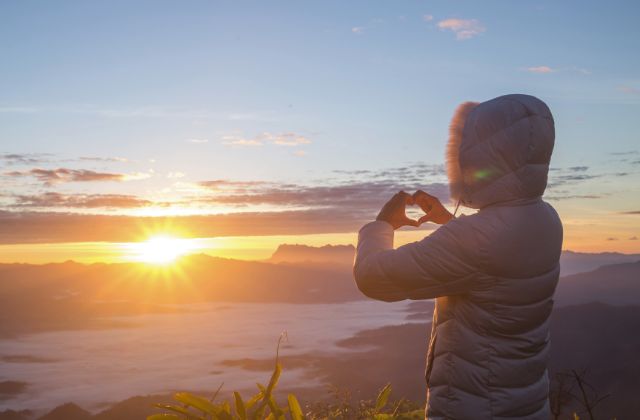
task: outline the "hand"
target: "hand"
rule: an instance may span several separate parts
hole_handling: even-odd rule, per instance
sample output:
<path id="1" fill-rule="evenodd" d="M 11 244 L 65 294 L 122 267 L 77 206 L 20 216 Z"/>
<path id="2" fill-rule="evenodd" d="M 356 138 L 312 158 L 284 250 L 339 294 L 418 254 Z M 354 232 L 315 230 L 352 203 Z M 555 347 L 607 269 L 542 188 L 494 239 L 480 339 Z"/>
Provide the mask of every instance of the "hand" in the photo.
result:
<path id="1" fill-rule="evenodd" d="M 445 224 L 453 218 L 453 216 L 442 204 L 436 197 L 430 195 L 422 190 L 419 190 L 414 193 L 412 197 L 415 204 L 419 206 L 426 214 L 418 220 L 418 225 L 428 221 L 431 221 L 438 224 Z"/>
<path id="2" fill-rule="evenodd" d="M 391 198 L 383 207 L 375 220 L 384 221 L 392 225 L 394 230 L 404 226 L 412 226 L 416 227 L 419 226 L 419 222 L 411 219 L 406 216 L 405 210 L 407 204 L 412 205 L 414 201 L 413 197 L 404 191 L 400 191 Z"/>

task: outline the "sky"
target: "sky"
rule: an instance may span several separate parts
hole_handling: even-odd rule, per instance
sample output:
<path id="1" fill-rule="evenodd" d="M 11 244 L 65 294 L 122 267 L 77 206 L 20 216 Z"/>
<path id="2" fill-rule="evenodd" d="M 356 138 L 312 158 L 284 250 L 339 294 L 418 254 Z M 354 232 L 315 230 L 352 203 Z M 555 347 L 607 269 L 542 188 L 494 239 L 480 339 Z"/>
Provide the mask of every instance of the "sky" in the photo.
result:
<path id="1" fill-rule="evenodd" d="M 160 233 L 199 240 L 200 247 L 215 255 L 240 258 L 265 258 L 279 243 L 334 244 L 355 243 L 357 228 L 373 218 L 388 197 L 398 190 L 425 189 L 450 205 L 443 162 L 449 122 L 456 105 L 467 100 L 484 101 L 510 92 L 537 95 L 548 104 L 555 117 L 556 141 L 545 199 L 558 210 L 565 228 L 564 249 L 589 252 L 640 252 L 640 141 L 635 124 L 640 110 L 640 4 L 632 1 L 329 1 L 262 1 L 117 1 L 1 2 L 0 14 L 0 261 L 41 262 L 74 259 L 85 261 L 118 260 L 125 245 Z M 404 229 L 398 236 L 398 244 L 422 238 L 435 228 L 426 225 L 419 229 Z"/>

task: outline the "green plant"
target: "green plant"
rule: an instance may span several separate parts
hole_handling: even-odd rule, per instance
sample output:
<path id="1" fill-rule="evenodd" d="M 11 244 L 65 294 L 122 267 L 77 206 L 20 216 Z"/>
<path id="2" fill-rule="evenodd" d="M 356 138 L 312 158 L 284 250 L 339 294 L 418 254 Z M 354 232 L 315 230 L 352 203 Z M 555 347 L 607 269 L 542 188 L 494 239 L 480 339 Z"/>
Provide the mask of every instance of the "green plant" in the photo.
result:
<path id="1" fill-rule="evenodd" d="M 305 413 L 297 398 L 294 394 L 287 394 L 287 404 L 283 406 L 279 405 L 274 395 L 274 391 L 282 372 L 282 367 L 279 361 L 279 350 L 282 339 L 287 336 L 283 333 L 278 341 L 274 370 L 267 385 L 257 384 L 258 393 L 245 401 L 239 392 L 233 392 L 233 404 L 227 401 L 215 402 L 222 385 L 218 389 L 210 399 L 186 392 L 179 392 L 174 395 L 175 404 L 154 404 L 165 412 L 148 416 L 146 420 L 260 420 L 264 419 L 273 420 L 289 419 L 294 420 L 315 420 L 333 418 L 372 419 L 378 420 L 397 419 L 420 419 L 424 417 L 423 410 L 403 399 L 393 404 L 389 404 L 389 400 L 392 390 L 390 383 L 383 387 L 374 401 L 360 401 L 355 407 L 351 405 L 350 398 L 339 398 L 339 404 L 317 403 Z M 336 389 L 335 397 L 340 394 Z"/>

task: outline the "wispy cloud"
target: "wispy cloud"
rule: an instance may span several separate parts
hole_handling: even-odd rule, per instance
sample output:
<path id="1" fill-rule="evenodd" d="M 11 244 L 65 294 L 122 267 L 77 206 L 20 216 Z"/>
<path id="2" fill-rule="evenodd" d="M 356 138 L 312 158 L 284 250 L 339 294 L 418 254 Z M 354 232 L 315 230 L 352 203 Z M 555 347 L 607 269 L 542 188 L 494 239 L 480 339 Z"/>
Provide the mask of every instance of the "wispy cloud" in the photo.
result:
<path id="1" fill-rule="evenodd" d="M 385 199 L 402 189 L 410 190 L 425 189 L 444 200 L 448 199 L 448 187 L 446 182 L 425 182 L 425 180 L 444 175 L 440 165 L 428 165 L 417 164 L 398 168 L 393 168 L 377 171 L 339 171 L 340 180 L 326 180 L 313 184 L 285 183 L 254 181 L 213 180 L 200 182 L 199 185 L 211 191 L 209 195 L 201 195 L 195 199 L 215 205 L 229 205 L 241 207 L 251 205 L 265 205 L 292 208 L 322 208 L 345 209 L 355 212 L 371 213 L 379 209 Z"/>
<path id="2" fill-rule="evenodd" d="M 208 139 L 200 138 L 193 138 L 185 140 L 188 141 L 186 142 L 197 144 L 204 144 L 209 142 L 209 140 Z"/>
<path id="3" fill-rule="evenodd" d="M 283 146 L 296 147 L 313 143 L 308 137 L 294 132 L 285 132 L 277 134 L 267 132 L 261 133 L 263 134 L 248 138 L 243 136 L 233 135 L 222 136 L 222 144 L 233 146 L 247 146 L 251 147 L 256 146 L 262 146 L 266 144 L 272 144 L 278 146 Z"/>
<path id="4" fill-rule="evenodd" d="M 430 14 L 426 14 L 421 18 L 426 22 L 430 22 L 434 20 L 434 16 Z"/>
<path id="5" fill-rule="evenodd" d="M 293 146 L 293 147 L 312 143 L 310 139 L 302 135 L 290 132 L 273 135 L 269 133 L 265 133 L 265 138 L 272 143 L 279 146 Z"/>
<path id="6" fill-rule="evenodd" d="M 8 106 L 0 107 L 0 113 L 26 114 L 41 113 L 78 114 L 108 118 L 147 118 L 151 119 L 160 118 L 206 120 L 252 121 L 271 122 L 277 120 L 272 111 L 262 110 L 243 112 L 225 112 L 217 110 L 204 108 L 185 108 L 162 105 L 118 106 L 110 107 L 92 104 L 72 104 L 68 105 L 36 106 Z"/>
<path id="7" fill-rule="evenodd" d="M 0 159 L 4 161 L 7 165 L 28 164 L 34 164 L 39 163 L 48 162 L 52 159 L 53 155 L 48 153 L 4 153 L 0 155 Z"/>
<path id="8" fill-rule="evenodd" d="M 556 70 L 548 66 L 532 66 L 534 67 L 529 67 L 525 68 L 525 70 L 532 73 L 543 74 L 552 73 L 556 71 Z"/>
<path id="9" fill-rule="evenodd" d="M 591 71 L 587 69 L 576 67 L 565 67 L 561 68 L 553 67 L 546 65 L 541 65 L 537 66 L 523 67 L 522 70 L 532 73 L 537 74 L 547 74 L 561 72 L 575 72 L 580 73 L 584 75 L 590 75 Z"/>
<path id="10" fill-rule="evenodd" d="M 140 196 L 115 194 L 73 194 L 54 192 L 39 194 L 5 195 L 4 199 L 14 201 L 0 211 L 0 243 L 56 242 L 79 241 L 126 241 L 136 239 L 146 227 L 164 224 L 189 233 L 195 237 L 232 235 L 302 234 L 353 232 L 364 222 L 372 219 L 387 199 L 399 190 L 424 189 L 443 200 L 448 199 L 448 187 L 444 179 L 445 174 L 442 165 L 415 164 L 379 170 L 335 170 L 326 178 L 305 183 L 276 182 L 226 179 L 215 179 L 201 182 L 170 202 L 157 202 Z M 139 217 L 131 215 L 97 215 L 104 209 L 136 212 L 138 208 L 169 207 L 185 203 L 203 209 L 227 209 L 225 214 L 178 216 Z"/>
<path id="11" fill-rule="evenodd" d="M 34 177 L 46 185 L 52 185 L 60 183 L 79 182 L 104 182 L 113 181 L 118 182 L 132 180 L 136 180 L 148 178 L 151 175 L 147 173 L 137 173 L 129 174 L 102 172 L 82 169 L 73 169 L 65 168 L 49 169 L 35 168 L 27 171 L 16 171 L 6 172 L 5 175 L 11 177 Z"/>
<path id="12" fill-rule="evenodd" d="M 442 30 L 449 30 L 453 32 L 458 40 L 468 40 L 483 33 L 487 30 L 481 22 L 476 19 L 467 19 L 449 18 L 438 22 L 437 26 Z"/>
<path id="13" fill-rule="evenodd" d="M 618 87 L 618 91 L 628 94 L 636 95 L 640 95 L 640 88 L 635 87 L 626 85 L 624 85 Z"/>
<path id="14" fill-rule="evenodd" d="M 144 207 L 153 203 L 148 200 L 142 199 L 132 195 L 110 194 L 63 194 L 55 192 L 48 192 L 38 195 L 15 195 L 13 207 L 22 207 L 50 209 L 55 208 L 103 208 L 108 209 L 119 208 L 117 209 Z M 153 204 L 158 206 L 158 203 Z"/>
<path id="15" fill-rule="evenodd" d="M 103 157 L 87 156 L 83 156 L 77 159 L 80 161 L 84 161 L 105 162 L 120 162 L 122 163 L 129 162 L 129 159 L 122 157 Z"/>
<path id="16" fill-rule="evenodd" d="M 351 32 L 357 35 L 360 35 L 364 34 L 365 30 L 365 28 L 361 26 L 356 26 L 358 27 L 352 27 Z"/>
<path id="17" fill-rule="evenodd" d="M 551 168 L 550 171 L 548 186 L 548 190 L 550 191 L 569 184 L 574 184 L 582 181 L 586 181 L 604 176 L 603 175 L 589 172 L 589 166 L 572 166 L 574 167 L 560 168 Z"/>
<path id="18" fill-rule="evenodd" d="M 229 146 L 252 147 L 259 146 L 263 146 L 263 141 L 255 139 L 251 139 L 232 135 L 222 136 L 222 144 Z"/>

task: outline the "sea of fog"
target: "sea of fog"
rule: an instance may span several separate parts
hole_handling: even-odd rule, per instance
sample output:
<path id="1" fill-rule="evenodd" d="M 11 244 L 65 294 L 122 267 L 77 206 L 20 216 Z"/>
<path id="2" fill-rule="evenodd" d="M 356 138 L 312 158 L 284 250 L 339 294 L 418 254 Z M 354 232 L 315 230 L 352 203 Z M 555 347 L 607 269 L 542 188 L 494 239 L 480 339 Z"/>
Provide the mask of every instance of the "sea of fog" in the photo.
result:
<path id="1" fill-rule="evenodd" d="M 337 353 L 350 350 L 336 346 L 336 342 L 365 329 L 405 323 L 408 302 L 390 304 L 371 300 L 336 304 L 281 304 L 213 303 L 186 306 L 187 312 L 123 317 L 116 318 L 135 325 L 126 328 L 38 333 L 0 341 L 0 356 L 22 356 L 19 362 L 0 362 L 0 380 L 24 381 L 28 384 L 25 392 L 10 399 L 0 399 L 0 409 L 49 409 L 66 402 L 74 402 L 86 409 L 95 411 L 132 396 L 180 390 L 215 390 L 223 381 L 225 391 L 254 389 L 256 381 L 267 383 L 270 372 L 255 372 L 222 365 L 223 360 L 274 357 L 278 338 L 284 330 L 289 338 L 280 352 L 285 356 L 319 351 Z M 304 372 L 286 367 L 280 382 L 287 384 L 318 386 L 307 379 L 299 382 Z"/>

